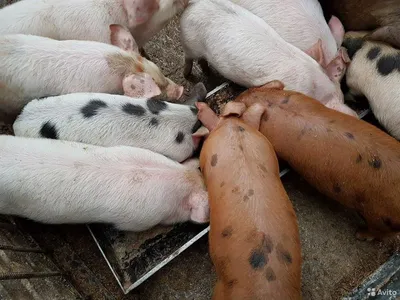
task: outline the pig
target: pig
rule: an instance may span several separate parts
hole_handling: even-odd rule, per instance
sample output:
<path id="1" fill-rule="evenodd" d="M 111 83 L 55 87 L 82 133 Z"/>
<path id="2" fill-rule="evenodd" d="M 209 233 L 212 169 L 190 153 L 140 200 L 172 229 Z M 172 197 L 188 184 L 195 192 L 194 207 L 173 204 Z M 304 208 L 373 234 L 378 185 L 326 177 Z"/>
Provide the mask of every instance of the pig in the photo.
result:
<path id="1" fill-rule="evenodd" d="M 230 102 L 225 106 L 220 121 L 205 103 L 198 104 L 199 111 L 198 117 L 211 133 L 205 142 L 200 155 L 200 165 L 209 194 L 210 216 L 210 228 L 209 239 L 210 255 L 217 273 L 217 281 L 212 299 L 301 299 L 301 251 L 298 226 L 294 210 L 280 179 L 278 161 L 272 145 L 258 130 L 265 108 L 260 104 L 251 105 L 246 111 L 243 103 Z"/>
<path id="2" fill-rule="evenodd" d="M 17 136 L 55 139 L 73 141 L 107 147 L 120 145 L 143 148 L 162 154 L 176 161 L 181 162 L 189 158 L 198 147 L 203 135 L 208 133 L 197 118 L 197 107 L 170 103 L 152 98 L 146 100 L 117 95 L 90 93 L 77 93 L 31 101 L 25 107 L 13 125 L 14 133 Z M 206 94 L 200 96 L 189 100 L 204 101 Z"/>
<path id="3" fill-rule="evenodd" d="M 155 95 L 161 91 L 166 94 L 171 101 L 177 101 L 183 93 L 183 87 L 176 84 L 164 76 L 161 71 L 155 64 L 141 56 L 135 50 L 135 41 L 129 32 L 120 25 L 112 24 L 110 28 L 111 38 L 116 46 L 90 41 L 60 41 L 38 36 L 17 34 L 0 36 L 0 109 L 9 114 L 16 114 L 32 99 L 78 92 L 88 92 L 120 94 L 124 93 L 129 96 L 136 97 Z M 150 83 L 154 81 L 150 89 L 137 89 L 138 83 L 149 81 L 150 76 Z M 158 91 L 151 90 L 159 86 Z M 144 91 L 144 95 L 137 92 Z"/>
<path id="4" fill-rule="evenodd" d="M 342 43 L 344 34 L 344 29 L 338 17 L 332 16 L 328 25 L 324 18 L 323 12 L 318 0 L 288 0 L 283 2 L 278 0 L 230 0 L 243 7 L 261 18 L 270 26 L 287 42 L 295 46 L 310 55 L 315 59 L 324 67 L 328 66 L 330 62 L 334 60 Z M 292 26 L 295 20 L 297 26 Z M 284 11 L 281 10 L 284 6 Z"/>
<path id="5" fill-rule="evenodd" d="M 372 31 L 366 38 L 372 40 L 385 42 L 392 45 L 397 48 L 400 48 L 400 26 L 399 22 L 400 12 L 400 1 L 396 0 L 384 0 L 380 1 L 370 0 L 319 0 L 324 11 L 326 19 L 328 19 L 334 14 L 341 20 L 347 32 L 348 31 Z"/>
<path id="6" fill-rule="evenodd" d="M 106 0 L 72 0 L 68 1 L 58 0 L 23 0 L 0 9 L 0 35 L 13 34 L 28 34 L 41 36 L 59 40 L 85 40 L 101 42 L 110 44 L 109 25 L 114 24 L 119 24 L 127 28 L 133 35 L 139 47 L 141 47 L 165 26 L 168 21 L 187 6 L 188 0 L 124 0 L 120 1 Z"/>
<path id="7" fill-rule="evenodd" d="M 221 75 L 234 82 L 245 87 L 260 86 L 274 79 L 280 79 L 291 89 L 302 92 L 319 100 L 327 106 L 351 115 L 356 116 L 355 112 L 344 104 L 344 99 L 340 87 L 340 81 L 344 74 L 348 58 L 345 48 L 340 48 L 338 57 L 330 65 L 329 69 L 324 70 L 315 60 L 299 49 L 283 40 L 272 28 L 261 19 L 243 8 L 227 0 L 192 0 L 181 17 L 181 40 L 185 53 L 185 65 L 184 74 L 187 78 L 192 69 L 193 59 L 201 59 L 203 66 L 207 60 Z"/>
<path id="8" fill-rule="evenodd" d="M 166 225 L 189 221 L 200 223 L 208 222 L 209 214 L 208 197 L 201 174 L 198 168 L 198 161 L 190 160 L 183 165 L 169 159 L 164 156 L 145 149 L 124 146 L 110 147 L 102 147 L 73 142 L 19 137 L 0 135 L 0 171 L 2 175 L 0 181 L 0 213 L 28 218 L 40 222 L 52 224 L 77 223 L 104 223 L 114 225 L 117 229 L 127 231 L 144 231 L 158 224 Z"/>
<path id="9" fill-rule="evenodd" d="M 363 40 L 367 32 L 348 32 L 345 36 L 344 45 L 348 48 L 351 55 L 352 62 L 347 70 L 346 81 L 352 95 L 363 95 L 367 98 L 373 113 L 377 119 L 391 135 L 400 141 L 400 87 L 399 83 L 400 75 L 400 51 L 384 43 L 367 41 Z"/>
<path id="10" fill-rule="evenodd" d="M 361 228 L 357 233 L 357 238 L 366 240 L 390 238 L 400 232 L 400 143 L 389 135 L 366 122 L 335 111 L 326 107 L 316 100 L 297 92 L 284 90 L 284 84 L 279 81 L 273 81 L 261 87 L 251 89 L 241 94 L 235 101 L 243 103 L 248 107 L 260 102 L 267 110 L 261 121 L 260 132 L 266 136 L 273 146 L 278 156 L 289 163 L 291 167 L 322 193 L 346 206 L 355 210 L 365 219 L 368 228 Z"/>

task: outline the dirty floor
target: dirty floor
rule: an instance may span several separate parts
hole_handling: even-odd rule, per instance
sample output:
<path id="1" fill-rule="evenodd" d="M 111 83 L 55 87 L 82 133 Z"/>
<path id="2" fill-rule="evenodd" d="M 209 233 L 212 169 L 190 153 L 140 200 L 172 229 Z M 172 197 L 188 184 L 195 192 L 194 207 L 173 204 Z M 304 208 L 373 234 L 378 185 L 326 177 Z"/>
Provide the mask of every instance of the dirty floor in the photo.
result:
<path id="1" fill-rule="evenodd" d="M 303 265 L 302 284 L 303 298 L 308 300 L 339 299 L 347 294 L 358 285 L 395 251 L 398 240 L 384 244 L 376 242 L 371 243 L 357 241 L 354 236 L 356 230 L 361 221 L 356 215 L 318 193 L 291 170 L 283 179 L 284 185 L 294 205 L 298 218 L 302 245 Z M 85 299 L 144 299 L 148 300 L 181 299 L 210 299 L 215 278 L 213 267 L 208 254 L 207 236 L 200 240 L 128 295 L 123 295 L 112 274 L 88 232 L 85 226 L 47 226 L 23 220 L 18 220 L 19 225 L 32 235 L 41 247 L 46 250 L 51 258 Z M 146 51 L 152 60 L 160 66 L 165 74 L 174 80 L 183 84 L 187 89 L 193 85 L 182 77 L 183 51 L 179 43 L 179 27 L 176 19 L 146 46 Z M 205 84 L 209 92 L 215 86 L 224 81 L 217 77 Z M 197 65 L 193 81 L 206 80 Z"/>

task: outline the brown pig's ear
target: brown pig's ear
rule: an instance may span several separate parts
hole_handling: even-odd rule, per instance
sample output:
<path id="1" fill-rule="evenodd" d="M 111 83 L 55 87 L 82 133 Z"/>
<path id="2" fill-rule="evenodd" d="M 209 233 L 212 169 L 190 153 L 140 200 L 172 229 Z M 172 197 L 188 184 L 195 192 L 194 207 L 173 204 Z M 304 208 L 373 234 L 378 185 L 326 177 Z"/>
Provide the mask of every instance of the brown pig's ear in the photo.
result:
<path id="1" fill-rule="evenodd" d="M 263 89 L 275 89 L 282 90 L 285 88 L 285 84 L 278 80 L 274 80 L 269 82 L 264 85 L 257 88 L 258 90 Z"/>
<path id="2" fill-rule="evenodd" d="M 240 102 L 228 102 L 225 106 L 222 113 L 221 114 L 222 117 L 234 116 L 239 117 L 246 111 L 246 106 L 244 103 Z"/>
<path id="3" fill-rule="evenodd" d="M 259 103 L 254 103 L 256 104 L 251 105 L 244 113 L 241 119 L 247 124 L 258 130 L 260 129 L 261 121 L 261 119 L 263 115 L 268 113 L 266 110 L 265 106 Z"/>

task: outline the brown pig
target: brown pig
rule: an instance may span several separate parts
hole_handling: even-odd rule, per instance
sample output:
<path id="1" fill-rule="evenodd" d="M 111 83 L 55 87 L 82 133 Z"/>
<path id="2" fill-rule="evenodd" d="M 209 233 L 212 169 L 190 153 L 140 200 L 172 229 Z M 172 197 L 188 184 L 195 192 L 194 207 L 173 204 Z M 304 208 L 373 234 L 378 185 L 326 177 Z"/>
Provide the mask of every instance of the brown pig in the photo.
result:
<path id="1" fill-rule="evenodd" d="M 386 42 L 400 49 L 400 24 L 399 20 L 400 16 L 400 0 L 323 0 L 319 0 L 324 11 L 325 16 L 328 21 L 332 15 L 337 16 L 345 27 L 346 31 L 373 31 L 368 37 L 368 39 Z"/>
<path id="2" fill-rule="evenodd" d="M 382 131 L 364 121 L 343 114 L 328 108 L 317 101 L 297 92 L 283 90 L 284 86 L 280 81 L 273 81 L 261 87 L 248 90 L 241 94 L 236 100 L 245 104 L 250 107 L 256 103 L 263 104 L 266 110 L 259 129 L 270 141 L 279 157 L 285 160 L 312 185 L 326 195 L 355 210 L 365 219 L 368 228 L 357 232 L 357 238 L 364 239 L 382 238 L 400 233 L 400 143 Z"/>
<path id="3" fill-rule="evenodd" d="M 260 120 L 265 110 L 261 105 L 257 104 L 245 110 L 245 104 L 231 102 L 227 104 L 220 120 L 205 103 L 198 103 L 198 117 L 211 132 L 202 149 L 200 156 L 200 165 L 208 189 L 211 214 L 209 242 L 210 242 L 210 255 L 216 269 L 218 280 L 214 290 L 213 299 L 241 300 L 246 299 L 301 299 L 301 253 L 298 226 L 294 210 L 280 180 L 278 161 L 272 146 L 266 138 L 258 132 Z"/>

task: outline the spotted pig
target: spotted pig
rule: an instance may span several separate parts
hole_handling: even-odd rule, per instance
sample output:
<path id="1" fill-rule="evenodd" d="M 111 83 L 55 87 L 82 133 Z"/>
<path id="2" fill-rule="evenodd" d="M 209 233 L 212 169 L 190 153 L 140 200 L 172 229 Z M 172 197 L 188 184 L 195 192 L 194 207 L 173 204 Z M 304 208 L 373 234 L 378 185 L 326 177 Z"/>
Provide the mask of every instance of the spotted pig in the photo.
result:
<path id="1" fill-rule="evenodd" d="M 292 168 L 301 175 L 313 186 L 326 195 L 355 210 L 366 220 L 367 229 L 358 230 L 357 237 L 361 239 L 385 238 L 398 234 L 400 230 L 400 143 L 382 131 L 366 122 L 346 115 L 327 108 L 315 100 L 297 92 L 283 90 L 284 86 L 280 81 L 274 81 L 264 86 L 251 89 L 241 94 L 236 100 L 250 106 L 256 103 L 262 104 L 267 110 L 262 120 L 260 130 L 271 142 L 278 156 L 288 162 Z"/>
<path id="2" fill-rule="evenodd" d="M 146 91 L 146 95 L 156 95 L 161 92 L 167 96 L 169 100 L 174 101 L 180 98 L 183 92 L 183 87 L 176 84 L 164 76 L 160 69 L 153 63 L 139 55 L 132 36 L 123 26 L 112 24 L 110 28 L 111 38 L 116 46 L 97 42 L 72 40 L 68 41 L 58 41 L 43 37 L 17 34 L 0 36 L 0 110 L 9 114 L 16 114 L 32 99 L 78 92 L 97 92 L 119 94 L 124 93 L 129 96 L 143 97 L 139 91 Z M 144 85 L 148 84 L 154 91 L 150 88 L 142 89 L 136 88 L 142 83 Z M 148 79 L 143 74 L 148 74 Z"/>
<path id="3" fill-rule="evenodd" d="M 350 51 L 352 61 L 348 69 L 346 76 L 346 81 L 352 95 L 365 95 L 374 114 L 379 121 L 388 131 L 391 135 L 400 141 L 400 86 L 399 82 L 400 76 L 400 51 L 386 44 L 378 42 L 372 42 L 363 40 L 367 32 L 346 32 L 344 44 Z"/>
<path id="4" fill-rule="evenodd" d="M 121 230 L 142 231 L 159 224 L 167 225 L 180 222 L 191 221 L 200 223 L 207 222 L 209 217 L 208 198 L 201 174 L 198 168 L 198 161 L 190 160 L 183 165 L 169 159 L 164 156 L 145 149 L 124 146 L 112 147 L 103 147 L 71 142 L 0 135 L 0 213 L 24 217 L 41 222 L 53 224 L 74 223 L 105 223 L 112 224 Z"/>
<path id="5" fill-rule="evenodd" d="M 13 125 L 15 135 L 28 137 L 67 140 L 102 146 L 129 146 L 143 148 L 162 154 L 176 161 L 181 162 L 190 157 L 197 148 L 202 136 L 208 132 L 197 119 L 197 108 L 193 106 L 174 104 L 152 98 L 146 100 L 117 95 L 89 93 L 77 93 L 31 101 L 23 110 Z M 200 97 L 195 97 L 199 101 L 204 101 L 205 93 Z"/>
<path id="6" fill-rule="evenodd" d="M 217 273 L 217 281 L 212 299 L 252 299 L 256 300 L 271 299 L 301 299 L 301 253 L 298 226 L 294 210 L 280 180 L 278 162 L 272 145 L 258 130 L 265 109 L 259 103 L 246 109 L 243 104 L 230 102 L 226 106 L 220 120 L 205 103 L 198 103 L 199 118 L 211 132 L 205 142 L 200 155 L 200 166 L 204 176 L 209 195 L 210 209 L 210 254 Z"/>

